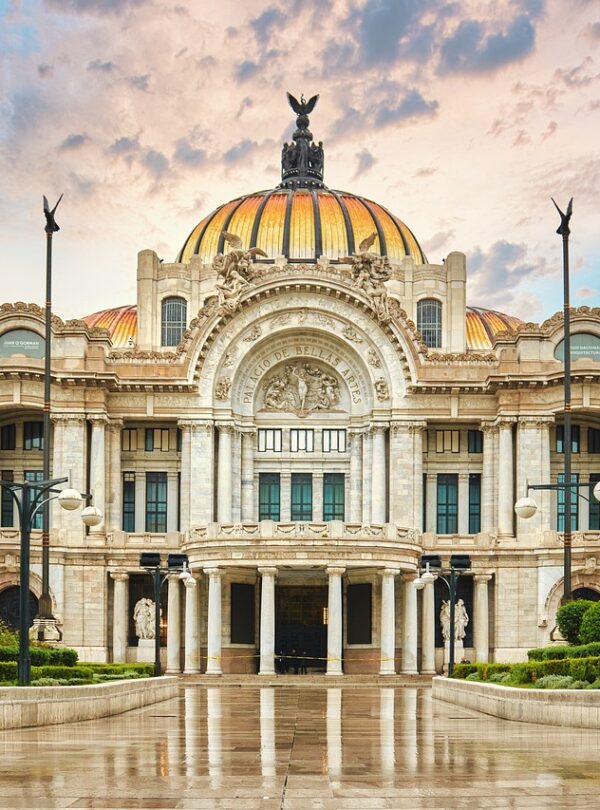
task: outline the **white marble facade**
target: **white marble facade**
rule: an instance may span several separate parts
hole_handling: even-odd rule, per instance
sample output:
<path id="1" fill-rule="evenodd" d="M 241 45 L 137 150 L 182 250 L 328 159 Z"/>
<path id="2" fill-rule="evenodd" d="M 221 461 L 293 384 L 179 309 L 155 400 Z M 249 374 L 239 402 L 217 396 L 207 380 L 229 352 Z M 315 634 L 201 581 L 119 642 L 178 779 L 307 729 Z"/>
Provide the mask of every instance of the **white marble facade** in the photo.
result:
<path id="1" fill-rule="evenodd" d="M 471 641 L 465 653 L 472 659 L 522 659 L 527 648 L 550 641 L 561 588 L 562 549 L 555 499 L 540 493 L 538 514 L 530 521 L 517 520 L 512 507 L 528 482 L 555 481 L 563 463 L 558 448 L 562 401 L 561 364 L 553 354 L 562 337 L 562 317 L 497 334 L 488 351 L 469 350 L 464 301 L 465 258 L 453 253 L 445 266 L 396 264 L 388 288 L 389 313 L 375 308 L 337 264 L 267 264 L 234 303 L 217 304 L 214 267 L 195 258 L 187 264 L 160 264 L 154 253 L 140 253 L 137 345 L 116 347 L 107 332 L 80 322 L 55 320 L 53 342 L 53 472 L 70 475 L 73 486 L 91 490 L 106 519 L 86 535 L 77 516 L 53 511 L 51 533 L 51 595 L 64 642 L 77 648 L 84 660 L 136 660 L 130 631 L 132 579 L 140 588 L 139 552 L 146 550 L 187 552 L 193 579 L 185 583 L 173 577 L 165 586 L 167 617 L 165 664 L 168 672 L 274 672 L 281 587 L 328 589 L 322 611 L 327 640 L 321 668 L 326 672 L 431 673 L 442 665 L 433 588 L 418 594 L 412 583 L 422 552 L 471 554 Z M 41 466 L 41 450 L 25 446 L 26 425 L 41 419 L 43 361 L 16 354 L 0 357 L 0 426 L 8 426 L 0 456 L 0 471 L 17 479 Z M 594 431 L 600 429 L 599 361 L 583 357 L 573 367 L 574 422 L 580 427 L 574 470 L 583 482 L 600 470 Z M 574 586 L 600 591 L 597 522 L 592 508 L 582 505 L 574 545 Z M 432 288 L 457 328 L 447 331 L 440 349 L 428 349 L 413 324 L 416 301 Z M 159 298 L 179 294 L 188 301 L 187 329 L 176 349 L 160 346 Z M 5 512 L 0 533 L 0 593 L 18 584 L 18 529 Z M 43 335 L 42 311 L 32 304 L 0 307 L 0 335 L 18 328 Z M 573 331 L 600 337 L 600 311 L 582 308 L 573 312 Z M 232 585 L 250 585 L 255 616 L 243 616 Z M 32 592 L 40 594 L 40 536 L 34 531 Z M 275 476 L 279 509 L 269 512 L 262 487 L 268 475 Z M 298 475 L 310 482 L 310 502 L 298 519 Z M 440 523 L 440 502 L 445 496 L 456 502 L 455 517 L 450 508 Z M 351 587 L 369 585 L 360 603 Z M 329 502 L 336 481 L 336 512 Z M 371 616 L 356 616 L 361 605 Z"/>

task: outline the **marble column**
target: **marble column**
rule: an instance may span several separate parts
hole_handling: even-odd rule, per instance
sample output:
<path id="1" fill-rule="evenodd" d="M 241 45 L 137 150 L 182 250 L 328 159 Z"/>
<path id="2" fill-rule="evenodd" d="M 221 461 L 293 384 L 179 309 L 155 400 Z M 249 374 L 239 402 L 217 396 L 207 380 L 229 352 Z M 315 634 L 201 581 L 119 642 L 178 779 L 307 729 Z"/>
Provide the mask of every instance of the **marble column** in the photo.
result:
<path id="1" fill-rule="evenodd" d="M 402 674 L 418 674 L 417 663 L 417 591 L 414 585 L 414 574 L 405 575 L 404 583 L 404 587 L 402 639 Z"/>
<path id="2" fill-rule="evenodd" d="M 412 490 L 412 500 L 413 513 L 412 524 L 417 531 L 424 531 L 423 524 L 423 501 L 424 497 L 423 486 L 423 435 L 426 428 L 426 422 L 417 422 L 410 424 L 409 429 L 412 439 L 412 479 L 413 483 Z"/>
<path id="3" fill-rule="evenodd" d="M 86 460 L 88 456 L 87 427 L 87 421 L 85 415 L 81 413 L 52 414 L 55 427 L 55 442 L 61 445 L 58 449 L 58 460 L 55 446 L 54 462 L 60 460 L 60 466 L 55 467 L 57 474 L 69 476 L 68 486 L 83 492 L 89 491 L 86 481 Z M 54 514 L 55 521 L 52 526 L 68 533 L 61 536 L 62 541 L 67 540 L 75 545 L 85 541 L 85 527 L 81 520 L 81 510 L 67 512 L 57 506 L 57 510 Z M 104 502 L 103 483 L 101 497 Z M 60 430 L 56 430 L 60 421 Z"/>
<path id="4" fill-rule="evenodd" d="M 109 492 L 107 500 L 107 516 L 105 521 L 108 530 L 120 530 L 122 526 L 122 476 L 121 453 L 122 420 L 113 420 L 108 423 L 109 447 L 109 457 L 110 461 L 108 474 L 109 486 Z"/>
<path id="5" fill-rule="evenodd" d="M 513 420 L 501 420 L 499 424 L 498 474 L 498 527 L 500 535 L 512 536 L 514 531 L 514 483 L 513 460 Z"/>
<path id="6" fill-rule="evenodd" d="M 192 674 L 200 672 L 200 654 L 199 625 L 200 621 L 199 608 L 199 589 L 198 582 L 195 577 L 191 576 L 184 580 L 185 590 L 185 639 L 184 672 L 187 674 Z"/>
<path id="7" fill-rule="evenodd" d="M 233 425 L 226 423 L 221 423 L 217 425 L 219 431 L 218 454 L 217 485 L 217 520 L 221 523 L 231 523 L 232 519 L 232 447 Z"/>
<path id="8" fill-rule="evenodd" d="M 103 414 L 89 417 L 92 425 L 90 449 L 90 489 L 93 497 L 91 504 L 97 507 L 102 512 L 104 519 L 99 525 L 90 527 L 90 534 L 105 534 L 106 526 L 105 486 L 106 472 L 106 455 L 105 430 L 107 419 Z"/>
<path id="9" fill-rule="evenodd" d="M 113 662 L 118 663 L 122 663 L 126 661 L 126 657 L 128 630 L 128 584 L 129 576 L 128 572 L 114 571 L 109 573 L 114 582 L 113 605 Z"/>
<path id="10" fill-rule="evenodd" d="M 342 595 L 342 576 L 346 569 L 342 567 L 329 567 L 325 569 L 329 579 L 328 586 L 328 617 L 327 640 L 327 675 L 343 675 L 342 662 L 343 647 L 342 628 L 342 614 L 343 610 Z"/>
<path id="11" fill-rule="evenodd" d="M 386 427 L 376 424 L 373 428 L 372 467 L 371 501 L 372 505 L 371 520 L 373 524 L 384 524 L 387 519 L 387 472 L 386 457 L 387 459 L 385 437 Z"/>
<path id="12" fill-rule="evenodd" d="M 461 472 L 458 476 L 458 534 L 466 536 L 469 532 L 469 473 Z"/>
<path id="13" fill-rule="evenodd" d="M 221 649 L 222 633 L 221 579 L 223 570 L 216 568 L 206 568 L 205 572 L 209 578 L 208 603 L 207 661 L 206 674 L 222 675 Z"/>
<path id="14" fill-rule="evenodd" d="M 178 476 L 176 471 L 169 471 L 167 475 L 167 532 L 174 532 L 178 531 L 179 492 L 179 483 Z"/>
<path id="15" fill-rule="evenodd" d="M 525 497 L 527 484 L 548 483 L 551 479 L 550 456 L 550 425 L 554 419 L 546 417 L 530 416 L 518 418 L 517 465 L 517 475 L 516 498 Z M 540 538 L 541 533 L 550 529 L 552 516 L 556 514 L 556 508 L 552 508 L 551 491 L 541 490 L 529 493 L 539 505 L 535 515 L 528 519 L 516 518 L 517 536 L 528 535 Z M 587 505 L 582 499 L 580 506 Z M 580 522 L 582 526 L 587 524 Z"/>
<path id="16" fill-rule="evenodd" d="M 473 578 L 475 587 L 474 600 L 474 637 L 475 659 L 478 662 L 488 662 L 489 658 L 489 614 L 488 583 L 491 579 L 491 575 L 487 574 L 475 574 Z"/>
<path id="17" fill-rule="evenodd" d="M 181 646 L 181 627 L 180 604 L 180 577 L 179 573 L 173 573 L 168 576 L 168 596 L 167 619 L 167 665 L 166 674 L 178 674 L 181 670 L 180 654 Z"/>
<path id="18" fill-rule="evenodd" d="M 178 425 L 181 435 L 180 481 L 180 502 L 179 506 L 180 514 L 180 532 L 185 533 L 190 529 L 190 513 L 191 485 L 191 427 L 189 422 L 185 421 L 179 421 Z"/>
<path id="19" fill-rule="evenodd" d="M 483 452 L 482 467 L 481 490 L 481 531 L 484 533 L 494 533 L 495 526 L 494 517 L 495 513 L 494 504 L 494 483 L 496 478 L 495 471 L 497 469 L 495 463 L 495 447 L 498 430 L 497 427 L 489 423 L 482 422 L 481 426 L 481 430 L 483 434 Z"/>
<path id="20" fill-rule="evenodd" d="M 382 577 L 381 596 L 380 648 L 380 675 L 396 675 L 395 658 L 395 648 L 396 626 L 395 617 L 396 613 L 395 604 L 395 577 L 400 573 L 399 569 L 385 568 L 380 572 Z"/>
<path id="21" fill-rule="evenodd" d="M 372 466 L 372 440 L 373 438 L 371 430 L 367 430 L 363 434 L 362 451 L 362 522 L 368 524 L 372 522 L 371 515 L 371 488 Z"/>
<path id="22" fill-rule="evenodd" d="M 260 634 L 260 662 L 259 675 L 275 675 L 275 579 L 278 570 L 274 567 L 259 567 L 258 571 L 261 576 Z"/>
<path id="23" fill-rule="evenodd" d="M 349 523 L 362 523 L 362 488 L 363 482 L 362 477 L 363 435 L 363 431 L 359 430 L 349 430 L 350 452 L 350 487 L 349 510 L 347 510 Z"/>
<path id="24" fill-rule="evenodd" d="M 422 590 L 421 635 L 421 674 L 435 674 L 435 599 L 434 584 L 432 583 L 425 586 Z"/>
<path id="25" fill-rule="evenodd" d="M 254 512 L 254 457 L 256 437 L 256 431 L 246 429 L 242 432 L 241 469 L 241 518 L 242 522 L 251 522 L 255 521 L 257 517 Z"/>

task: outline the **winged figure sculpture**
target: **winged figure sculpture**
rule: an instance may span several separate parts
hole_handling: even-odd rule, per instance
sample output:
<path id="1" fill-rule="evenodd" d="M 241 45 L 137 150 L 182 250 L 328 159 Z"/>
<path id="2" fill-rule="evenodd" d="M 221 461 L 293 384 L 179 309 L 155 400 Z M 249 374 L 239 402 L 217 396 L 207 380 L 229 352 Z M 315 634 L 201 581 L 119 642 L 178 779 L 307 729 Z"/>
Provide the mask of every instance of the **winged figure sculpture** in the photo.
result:
<path id="1" fill-rule="evenodd" d="M 261 249 L 256 247 L 254 247 L 244 251 L 242 239 L 237 235 L 224 230 L 222 233 L 224 240 L 231 246 L 232 250 L 250 254 L 252 257 L 259 256 L 267 257 L 269 255 Z"/>
<path id="2" fill-rule="evenodd" d="M 570 199 L 565 213 L 560 209 L 555 200 L 551 198 L 561 218 L 561 223 L 556 233 L 560 235 L 567 236 L 570 234 L 570 221 L 573 210 L 573 198 Z"/>
<path id="3" fill-rule="evenodd" d="M 370 236 L 362 240 L 359 245 L 359 253 L 367 252 L 372 245 L 373 245 L 377 238 L 377 233 L 373 232 Z"/>
<path id="4" fill-rule="evenodd" d="M 314 95 L 307 102 L 302 94 L 299 102 L 294 96 L 287 92 L 287 96 L 289 103 L 293 110 L 298 115 L 307 115 L 311 113 L 315 106 L 319 98 L 319 95 Z"/>
<path id="5" fill-rule="evenodd" d="M 51 211 L 47 198 L 43 194 L 43 207 L 46 220 L 46 225 L 45 229 L 47 233 L 52 233 L 56 232 L 60 229 L 55 220 L 55 213 L 58 206 L 62 199 L 62 193 L 54 207 Z"/>

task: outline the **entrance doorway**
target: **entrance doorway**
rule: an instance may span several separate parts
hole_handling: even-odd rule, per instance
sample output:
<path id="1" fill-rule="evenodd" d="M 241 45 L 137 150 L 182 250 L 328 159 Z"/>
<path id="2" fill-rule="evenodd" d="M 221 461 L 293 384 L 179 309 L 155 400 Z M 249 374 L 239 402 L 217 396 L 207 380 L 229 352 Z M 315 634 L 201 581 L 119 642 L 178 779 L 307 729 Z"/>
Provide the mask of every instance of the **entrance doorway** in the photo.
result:
<path id="1" fill-rule="evenodd" d="M 277 657 L 283 656 L 289 673 L 304 666 L 316 670 L 326 670 L 327 640 L 327 610 L 328 590 L 327 586 L 313 586 L 277 585 L 275 597 L 276 624 L 275 639 Z"/>

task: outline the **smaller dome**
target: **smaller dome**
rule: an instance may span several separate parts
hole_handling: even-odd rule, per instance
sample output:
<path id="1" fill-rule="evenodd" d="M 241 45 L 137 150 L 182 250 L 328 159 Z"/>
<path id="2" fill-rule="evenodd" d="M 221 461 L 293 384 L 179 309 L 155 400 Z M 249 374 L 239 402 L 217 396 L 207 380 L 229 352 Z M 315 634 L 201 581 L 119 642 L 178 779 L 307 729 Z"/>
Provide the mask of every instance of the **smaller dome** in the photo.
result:
<path id="1" fill-rule="evenodd" d="M 100 311 L 84 317 L 82 320 L 90 327 L 98 327 L 107 329 L 114 347 L 124 347 L 135 343 L 137 331 L 137 307 L 133 305 L 128 305 Z"/>
<path id="2" fill-rule="evenodd" d="M 477 350 L 491 349 L 497 334 L 505 330 L 514 329 L 523 323 L 519 318 L 496 311 L 475 307 L 466 307 L 466 325 L 467 345 L 468 349 Z"/>

